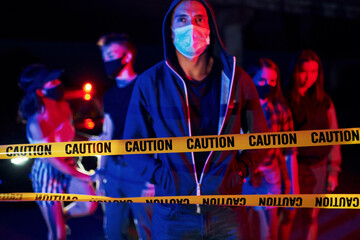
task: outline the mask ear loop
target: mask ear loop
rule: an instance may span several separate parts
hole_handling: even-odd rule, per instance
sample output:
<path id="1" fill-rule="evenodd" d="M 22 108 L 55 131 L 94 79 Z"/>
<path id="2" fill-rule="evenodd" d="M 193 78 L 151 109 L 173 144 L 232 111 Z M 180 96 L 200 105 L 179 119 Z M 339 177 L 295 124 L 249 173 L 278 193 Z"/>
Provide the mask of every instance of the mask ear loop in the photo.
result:
<path id="1" fill-rule="evenodd" d="M 126 60 L 125 64 L 123 64 L 124 66 L 131 62 L 131 61 L 133 57 L 133 53 L 127 50 L 125 54 L 124 54 L 122 58 L 121 56 L 121 63 L 125 58 Z M 131 55 L 130 57 L 128 56 Z M 130 60 L 127 60 L 128 59 Z"/>

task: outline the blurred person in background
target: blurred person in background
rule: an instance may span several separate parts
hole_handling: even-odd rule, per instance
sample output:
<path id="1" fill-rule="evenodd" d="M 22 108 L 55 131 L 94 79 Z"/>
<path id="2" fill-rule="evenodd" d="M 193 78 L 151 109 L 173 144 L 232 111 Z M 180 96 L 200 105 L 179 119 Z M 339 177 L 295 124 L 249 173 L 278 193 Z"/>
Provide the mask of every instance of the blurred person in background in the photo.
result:
<path id="1" fill-rule="evenodd" d="M 104 117 L 103 130 L 100 136 L 91 138 L 91 140 L 103 140 L 122 139 L 123 135 L 125 120 L 132 91 L 138 75 L 134 70 L 134 66 L 137 50 L 134 44 L 128 35 L 123 33 L 112 33 L 101 36 L 97 43 L 101 51 L 105 69 L 107 75 L 114 83 L 105 93 L 103 99 Z M 123 156 L 118 156 L 101 156 L 98 165 L 95 176 L 97 180 L 97 193 L 104 196 L 121 198 L 122 197 L 154 196 L 154 189 L 153 185 L 142 180 L 140 176 L 124 161 Z M 131 238 L 131 232 L 129 230 L 134 220 L 139 239 L 150 239 L 150 232 L 152 209 L 152 205 L 139 203 L 133 204 L 105 203 L 104 206 L 104 229 L 107 239 L 127 239 Z"/>
<path id="2" fill-rule="evenodd" d="M 295 131 L 302 130 L 333 129 L 338 129 L 338 124 L 334 105 L 330 97 L 324 90 L 324 79 L 323 66 L 319 56 L 313 51 L 308 49 L 301 51 L 294 56 L 290 69 L 290 77 L 287 95 L 294 121 L 294 127 Z M 334 191 L 338 185 L 338 175 L 341 169 L 341 154 L 339 145 L 332 146 L 310 147 L 304 147 L 298 148 L 298 159 L 300 191 L 301 194 L 319 194 L 330 193 Z M 302 231 L 305 235 L 304 239 L 316 239 L 318 230 L 318 215 L 321 208 L 305 208 L 298 210 L 302 220 Z"/>
<path id="3" fill-rule="evenodd" d="M 63 142 L 72 141 L 75 135 L 75 131 L 73 125 L 71 111 L 67 102 L 63 99 L 64 89 L 59 78 L 62 72 L 61 70 L 51 70 L 40 64 L 34 64 L 25 68 L 20 77 L 19 87 L 26 92 L 19 106 L 19 111 L 22 119 L 26 121 L 26 135 L 29 142 L 34 143 Z M 35 158 L 32 169 L 31 176 L 34 192 L 39 193 L 72 193 L 77 194 L 96 195 L 91 183 L 90 175 L 86 172 L 77 167 L 74 157 L 54 157 L 52 158 Z M 37 201 L 48 228 L 48 239 L 66 239 L 67 231 L 69 234 L 69 229 L 65 224 L 67 219 L 74 217 L 79 217 L 92 214 L 96 211 L 97 203 L 93 202 L 73 202 L 64 207 L 62 202 L 58 201 Z"/>
<path id="4" fill-rule="evenodd" d="M 271 148 L 264 159 L 258 166 L 250 178 L 245 179 L 243 194 L 281 194 L 298 193 L 298 179 L 296 153 L 296 148 Z M 261 58 L 256 63 L 251 65 L 247 72 L 252 78 L 257 90 L 262 108 L 270 131 L 272 132 L 293 131 L 293 121 L 291 112 L 282 93 L 280 79 L 280 71 L 277 65 L 271 60 L 267 58 Z M 250 231 L 252 234 L 252 239 L 278 239 L 278 230 L 279 220 L 277 207 L 249 207 Z M 296 211 L 280 209 L 282 211 L 290 211 L 294 212 Z"/>

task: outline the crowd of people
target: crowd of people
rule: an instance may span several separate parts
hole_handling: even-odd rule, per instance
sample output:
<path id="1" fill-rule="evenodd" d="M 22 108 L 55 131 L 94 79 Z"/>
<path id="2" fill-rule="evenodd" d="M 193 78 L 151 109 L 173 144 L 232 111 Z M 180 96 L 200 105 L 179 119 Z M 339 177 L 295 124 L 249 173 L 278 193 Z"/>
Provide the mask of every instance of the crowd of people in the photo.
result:
<path id="1" fill-rule="evenodd" d="M 236 65 L 236 59 L 227 52 L 221 41 L 212 9 L 205 0 L 174 0 L 164 18 L 163 28 L 164 60 L 139 75 L 134 69 L 137 49 L 127 34 L 113 33 L 101 36 L 97 44 L 101 52 L 105 71 L 114 83 L 103 96 L 104 121 L 101 135 L 92 137 L 88 140 L 132 139 L 271 132 L 338 128 L 335 108 L 330 96 L 325 93 L 323 67 L 319 56 L 312 50 L 301 50 L 292 60 L 286 87 L 280 77 L 280 70 L 275 62 L 267 58 L 262 58 L 245 69 Z M 341 161 L 340 146 L 325 146 L 324 147 L 278 148 L 271 149 L 149 154 L 114 156 L 101 156 L 94 175 L 78 168 L 75 158 L 36 158 L 31 173 L 34 192 L 93 194 L 112 197 L 258 194 L 320 194 L 334 191 L 338 184 Z M 107 239 L 129 239 L 129 226 L 134 223 L 139 239 L 290 239 L 292 225 L 296 216 L 302 217 L 303 239 L 316 239 L 318 209 L 303 209 L 267 207 L 239 207 L 169 204 L 123 204 L 107 203 L 103 205 L 104 217 L 104 232 Z M 70 141 L 75 137 L 70 107 L 63 97 L 64 90 L 60 80 L 62 71 L 52 70 L 41 64 L 32 64 L 25 69 L 20 77 L 20 88 L 26 92 L 20 106 L 21 117 L 27 122 L 26 133 L 29 143 Z M 49 229 L 48 239 L 65 239 L 69 229 L 66 224 L 66 219 L 93 214 L 97 207 L 95 202 L 75 202 L 65 206 L 60 202 L 37 202 Z"/>

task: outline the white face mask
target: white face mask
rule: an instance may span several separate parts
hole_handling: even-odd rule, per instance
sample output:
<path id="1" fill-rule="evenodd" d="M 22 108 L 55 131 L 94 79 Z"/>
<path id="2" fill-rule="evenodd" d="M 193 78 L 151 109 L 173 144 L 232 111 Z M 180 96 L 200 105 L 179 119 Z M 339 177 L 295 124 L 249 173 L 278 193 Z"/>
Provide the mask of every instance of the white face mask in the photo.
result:
<path id="1" fill-rule="evenodd" d="M 188 25 L 180 28 L 172 29 L 173 33 L 173 42 L 176 49 L 183 55 L 189 59 L 193 60 L 192 59 L 202 54 L 210 43 L 210 30 L 205 28 L 194 25 Z"/>

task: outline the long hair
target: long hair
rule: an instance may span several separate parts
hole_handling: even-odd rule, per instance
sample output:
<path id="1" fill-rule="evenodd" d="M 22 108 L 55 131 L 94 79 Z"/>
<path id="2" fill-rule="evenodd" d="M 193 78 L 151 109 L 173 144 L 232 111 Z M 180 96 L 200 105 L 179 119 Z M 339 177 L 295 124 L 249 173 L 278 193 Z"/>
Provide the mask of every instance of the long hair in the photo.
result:
<path id="1" fill-rule="evenodd" d="M 260 70 L 265 67 L 269 68 L 274 70 L 277 74 L 276 84 L 274 93 L 270 96 L 271 99 L 283 102 L 286 99 L 284 99 L 281 87 L 280 78 L 280 72 L 279 68 L 275 62 L 268 58 L 261 58 L 254 64 L 250 65 L 247 72 L 253 78 L 259 70 Z"/>
<path id="2" fill-rule="evenodd" d="M 323 102 L 325 93 L 324 88 L 324 81 L 323 66 L 321 61 L 318 55 L 313 51 L 309 49 L 305 49 L 307 50 L 303 50 L 295 55 L 290 66 L 289 78 L 288 83 L 289 83 L 288 90 L 290 95 L 289 97 L 295 101 L 299 101 L 300 97 L 299 88 L 300 83 L 300 79 L 299 75 L 301 68 L 301 64 L 308 61 L 313 61 L 317 62 L 319 66 L 318 73 L 318 77 L 316 81 L 312 87 L 308 90 L 310 97 L 319 102 Z"/>
<path id="3" fill-rule="evenodd" d="M 26 93 L 23 97 L 19 105 L 19 117 L 25 122 L 31 116 L 37 112 L 39 112 L 40 111 L 43 104 L 41 100 L 36 93 L 37 92 L 33 92 L 29 93 Z"/>
<path id="4" fill-rule="evenodd" d="M 23 71 L 19 77 L 19 86 L 25 93 L 19 105 L 19 111 L 18 109 L 19 116 L 24 122 L 31 116 L 36 113 L 40 111 L 43 105 L 41 98 L 37 95 L 36 90 L 42 88 L 43 84 L 47 81 L 46 77 L 50 71 L 42 63 L 36 63 L 26 66 Z"/>

